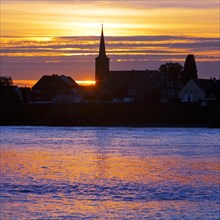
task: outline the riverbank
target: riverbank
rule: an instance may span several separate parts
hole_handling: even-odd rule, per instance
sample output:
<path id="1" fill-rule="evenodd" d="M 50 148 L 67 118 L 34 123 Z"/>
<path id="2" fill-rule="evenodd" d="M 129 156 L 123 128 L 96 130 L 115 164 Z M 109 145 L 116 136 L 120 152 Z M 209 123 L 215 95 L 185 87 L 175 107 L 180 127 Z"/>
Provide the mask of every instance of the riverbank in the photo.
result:
<path id="1" fill-rule="evenodd" d="M 208 106 L 201 106 L 197 103 L 184 104 L 180 103 L 152 103 L 148 104 L 122 103 L 78 103 L 74 104 L 5 104 L 1 106 L 0 125 L 31 125 L 62 126 L 139 126 L 143 127 L 158 126 L 173 127 L 171 126 L 184 127 L 220 127 L 220 117 L 218 112 L 220 112 L 220 103 L 216 103 Z"/>

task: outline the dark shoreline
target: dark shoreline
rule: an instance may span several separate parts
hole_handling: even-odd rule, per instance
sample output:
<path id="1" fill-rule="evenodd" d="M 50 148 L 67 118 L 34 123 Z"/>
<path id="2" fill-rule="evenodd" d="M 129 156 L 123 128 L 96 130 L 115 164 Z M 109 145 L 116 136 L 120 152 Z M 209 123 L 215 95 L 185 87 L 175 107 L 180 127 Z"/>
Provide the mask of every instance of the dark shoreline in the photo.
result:
<path id="1" fill-rule="evenodd" d="M 205 106 L 200 106 L 199 103 L 118 103 L 86 103 L 64 104 L 5 104 L 1 105 L 0 126 L 9 125 L 20 125 L 43 126 L 95 126 L 118 127 L 207 127 L 220 128 L 220 102 Z"/>

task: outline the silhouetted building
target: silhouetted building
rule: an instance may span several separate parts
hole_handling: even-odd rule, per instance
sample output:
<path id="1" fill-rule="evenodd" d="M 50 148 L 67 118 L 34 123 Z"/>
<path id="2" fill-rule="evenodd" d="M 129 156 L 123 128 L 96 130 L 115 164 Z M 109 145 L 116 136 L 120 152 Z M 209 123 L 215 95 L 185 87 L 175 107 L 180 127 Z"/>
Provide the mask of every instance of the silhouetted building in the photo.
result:
<path id="1" fill-rule="evenodd" d="M 14 86 L 13 83 L 12 78 L 10 77 L 0 77 L 0 103 L 27 103 L 31 100 L 31 96 L 32 92 L 30 88 L 26 87 L 21 88 L 23 87 Z"/>
<path id="2" fill-rule="evenodd" d="M 215 101 L 220 98 L 220 80 L 212 79 L 192 79 L 188 81 L 179 92 L 179 98 L 180 98 L 182 102 L 206 102 Z"/>
<path id="3" fill-rule="evenodd" d="M 99 98 L 105 100 L 117 100 L 144 101 L 169 101 L 177 97 L 178 97 L 178 92 L 182 86 L 181 81 L 173 78 L 171 74 L 155 70 L 141 70 L 111 71 L 109 68 L 109 59 L 106 54 L 104 35 L 102 26 L 101 35 L 99 50 L 99 54 L 95 61 L 95 73 L 96 85 L 98 90 Z"/>
<path id="4" fill-rule="evenodd" d="M 22 97 L 22 102 L 25 103 L 30 103 L 28 102 L 32 101 L 33 97 L 32 96 L 32 92 L 31 88 L 27 87 L 19 87 Z"/>
<path id="5" fill-rule="evenodd" d="M 13 82 L 11 77 L 10 77 L 4 76 L 6 77 L 0 77 L 0 103 L 19 103 L 23 102 L 23 99 L 21 91 L 18 87 L 13 85 Z"/>
<path id="6" fill-rule="evenodd" d="M 7 76 L 4 77 L 0 76 L 0 86 L 12 86 L 13 84 L 12 78 L 10 77 L 5 77 Z"/>
<path id="7" fill-rule="evenodd" d="M 53 75 L 49 76 L 50 75 L 44 75 L 32 88 L 33 93 L 35 102 L 73 102 L 77 101 L 79 97 L 78 95 L 78 91 L 79 85 L 70 77 L 69 77 L 62 75 L 61 76 L 57 75 Z"/>
<path id="8" fill-rule="evenodd" d="M 99 50 L 99 54 L 97 58 L 96 56 L 95 63 L 95 75 L 96 85 L 98 86 L 103 84 L 107 79 L 109 72 L 109 58 L 106 56 L 105 45 L 103 30 L 103 27 L 102 27 L 100 43 Z"/>
<path id="9" fill-rule="evenodd" d="M 23 102 L 23 99 L 22 94 L 20 90 L 17 86 L 4 86 L 0 85 L 0 103 L 19 103 Z"/>

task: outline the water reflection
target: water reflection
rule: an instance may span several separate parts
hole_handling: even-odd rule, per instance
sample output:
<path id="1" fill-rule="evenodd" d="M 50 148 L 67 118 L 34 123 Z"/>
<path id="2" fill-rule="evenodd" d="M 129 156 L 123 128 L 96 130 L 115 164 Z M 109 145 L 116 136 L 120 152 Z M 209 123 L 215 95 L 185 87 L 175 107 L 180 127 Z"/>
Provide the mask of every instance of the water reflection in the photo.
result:
<path id="1" fill-rule="evenodd" d="M 220 168 L 219 161 L 219 144 L 217 139 L 218 131 L 201 129 L 193 130 L 197 135 L 197 140 L 187 141 L 185 135 L 191 133 L 187 130 L 179 129 L 156 129 L 88 128 L 71 129 L 63 128 L 40 128 L 30 129 L 19 127 L 7 127 L 2 130 L 1 169 L 2 185 L 1 189 L 2 211 L 2 219 L 16 218 L 20 219 L 37 218 L 101 218 L 141 218 L 146 217 L 150 219 L 161 218 L 171 218 L 178 219 L 182 218 L 195 219 L 201 218 L 206 219 L 214 219 L 219 217 L 218 207 L 220 182 L 219 175 Z"/>
<path id="2" fill-rule="evenodd" d="M 165 180 L 168 181 L 173 181 L 188 184 L 194 184 L 197 180 L 211 184 L 219 182 L 219 176 L 217 175 L 219 171 L 219 158 L 208 158 L 204 161 L 200 159 L 189 159 L 185 157 L 177 156 L 158 156 L 141 158 L 133 156 L 122 156 L 119 154 L 110 154 L 106 155 L 88 152 L 78 152 L 74 154 L 70 152 L 66 152 L 66 155 L 63 155 L 62 148 L 60 152 L 58 150 L 50 152 L 51 151 L 36 151 L 36 150 L 24 152 L 10 151 L 3 149 L 1 153 L 1 171 L 8 177 L 10 176 L 23 179 L 24 177 L 41 178 L 64 181 L 68 180 L 70 181 L 83 179 L 84 182 L 89 182 L 104 178 L 109 179 L 114 179 L 131 182 L 132 181 L 146 183 Z"/>

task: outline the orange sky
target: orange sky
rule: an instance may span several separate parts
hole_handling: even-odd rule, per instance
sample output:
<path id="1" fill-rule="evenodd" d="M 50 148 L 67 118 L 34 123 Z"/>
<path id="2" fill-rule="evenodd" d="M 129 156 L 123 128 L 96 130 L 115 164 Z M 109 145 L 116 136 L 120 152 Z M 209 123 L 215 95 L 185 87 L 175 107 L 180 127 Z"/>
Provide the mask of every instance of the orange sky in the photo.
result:
<path id="1" fill-rule="evenodd" d="M 106 35 L 111 35 L 116 36 L 120 35 L 124 36 L 131 35 L 168 35 L 166 34 L 179 35 L 208 36 L 219 37 L 218 21 L 219 17 L 219 0 L 194 0 L 182 2 L 178 0 L 165 1 L 161 0 L 155 1 L 151 0 L 147 1 L 124 1 L 120 0 L 116 1 L 70 1 L 66 0 L 54 1 L 47 1 L 21 0 L 17 1 L 11 0 L 2 0 L 1 6 L 2 16 L 2 35 L 11 36 L 23 35 L 36 36 L 79 36 L 98 35 L 100 30 L 100 22 L 104 21 L 106 29 Z"/>
<path id="2" fill-rule="evenodd" d="M 36 80 L 45 74 L 63 74 L 72 76 L 75 80 L 94 80 L 94 59 L 97 54 L 99 38 L 100 32 L 101 23 L 104 22 L 105 36 L 115 36 L 115 38 L 106 38 L 107 51 L 111 61 L 111 69 L 136 69 L 158 69 L 163 62 L 176 61 L 182 64 L 188 53 L 194 53 L 202 77 L 218 76 L 219 68 L 219 46 L 218 42 L 219 34 L 219 0 L 194 0 L 188 1 L 170 0 L 146 1 L 142 0 L 132 1 L 115 0 L 111 1 L 81 0 L 55 0 L 38 1 L 30 0 L 1 0 L 1 43 L 2 50 L 1 75 L 8 75 L 17 80 Z M 133 38 L 133 36 L 148 37 L 139 39 Z M 157 38 L 150 38 L 150 36 L 157 36 Z M 164 35 L 168 38 L 159 38 Z"/>

